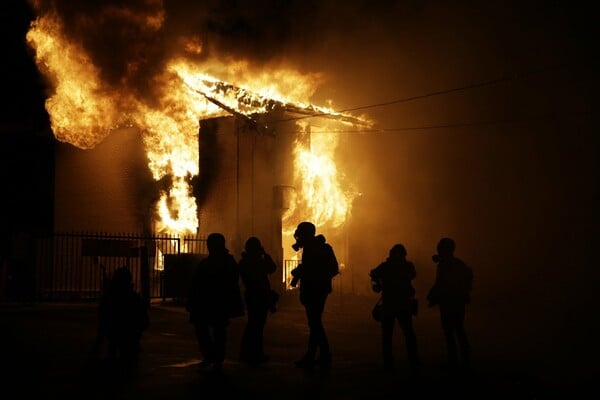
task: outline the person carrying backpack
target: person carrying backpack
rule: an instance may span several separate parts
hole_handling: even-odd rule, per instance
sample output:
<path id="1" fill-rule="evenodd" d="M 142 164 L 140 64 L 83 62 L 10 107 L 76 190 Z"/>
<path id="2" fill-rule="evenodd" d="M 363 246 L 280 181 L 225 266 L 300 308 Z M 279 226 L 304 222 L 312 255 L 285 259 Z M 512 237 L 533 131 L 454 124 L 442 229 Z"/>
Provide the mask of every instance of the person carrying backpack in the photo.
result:
<path id="1" fill-rule="evenodd" d="M 419 360 L 417 352 L 417 341 L 413 326 L 413 317 L 417 314 L 416 292 L 412 284 L 416 276 L 416 270 L 414 264 L 406 259 L 407 252 L 403 244 L 395 244 L 390 250 L 386 260 L 370 271 L 370 275 L 374 291 L 381 292 L 382 309 L 381 322 L 382 348 L 384 368 L 391 371 L 394 367 L 394 358 L 392 352 L 393 329 L 397 320 L 404 335 L 409 364 L 412 372 L 416 374 L 419 364 Z"/>
<path id="2" fill-rule="evenodd" d="M 292 246 L 297 252 L 302 248 L 301 263 L 292 271 L 293 281 L 292 285 L 299 284 L 300 300 L 305 309 L 309 328 L 309 335 L 307 348 L 303 357 L 295 362 L 296 367 L 311 368 L 316 365 L 327 368 L 331 366 L 332 358 L 327 335 L 323 325 L 322 318 L 328 296 L 332 291 L 332 280 L 339 272 L 339 265 L 332 246 L 327 243 L 323 235 L 316 236 L 316 226 L 309 222 L 300 222 L 294 234 L 296 241 Z M 319 357 L 315 358 L 318 351 Z"/>
<path id="3" fill-rule="evenodd" d="M 468 337 L 464 326 L 466 310 L 466 305 L 470 303 L 473 278 L 472 268 L 460 259 L 454 256 L 456 245 L 453 239 L 446 237 L 438 241 L 437 252 L 431 259 L 437 263 L 435 281 L 427 295 L 428 307 L 438 306 L 439 310 L 442 328 L 447 350 L 448 366 L 452 371 L 459 366 L 459 360 L 463 368 L 468 369 L 470 365 L 470 347 Z"/>

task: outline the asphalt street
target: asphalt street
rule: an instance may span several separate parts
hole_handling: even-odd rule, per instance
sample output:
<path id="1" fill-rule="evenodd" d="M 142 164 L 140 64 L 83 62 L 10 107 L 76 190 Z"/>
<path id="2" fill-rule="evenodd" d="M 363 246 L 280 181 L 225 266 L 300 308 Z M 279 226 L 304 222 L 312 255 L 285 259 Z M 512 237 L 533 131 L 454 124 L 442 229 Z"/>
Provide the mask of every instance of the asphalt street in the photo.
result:
<path id="1" fill-rule="evenodd" d="M 333 351 L 333 364 L 330 370 L 297 368 L 293 362 L 303 354 L 308 333 L 303 311 L 294 295 L 283 297 L 276 313 L 270 315 L 265 332 L 265 349 L 271 360 L 258 366 L 250 366 L 236 360 L 245 317 L 233 320 L 229 328 L 227 357 L 221 371 L 197 368 L 200 357 L 187 313 L 175 302 L 153 302 L 150 311 L 151 325 L 144 335 L 139 363 L 135 369 L 123 370 L 110 363 L 104 354 L 91 353 L 96 328 L 96 303 L 0 303 L 0 339 L 2 354 L 2 387 L 5 393 L 14 393 L 7 398 L 84 399 L 193 399 L 221 397 L 255 399 L 374 399 L 397 398 L 408 395 L 413 398 L 429 398 L 439 395 L 468 398 L 516 398 L 539 399 L 574 394 L 594 382 L 593 377 L 570 376 L 552 367 L 552 363 L 529 348 L 516 349 L 514 343 L 507 345 L 502 340 L 502 327 L 492 327 L 482 311 L 467 321 L 473 349 L 473 367 L 469 374 L 449 374 L 444 368 L 444 350 L 436 311 L 428 309 L 421 310 L 415 322 L 423 368 L 419 377 L 412 376 L 407 368 L 402 334 L 397 330 L 394 338 L 396 369 L 390 372 L 383 371 L 380 353 L 379 325 L 371 319 L 370 312 L 374 297 L 331 296 L 323 319 Z"/>

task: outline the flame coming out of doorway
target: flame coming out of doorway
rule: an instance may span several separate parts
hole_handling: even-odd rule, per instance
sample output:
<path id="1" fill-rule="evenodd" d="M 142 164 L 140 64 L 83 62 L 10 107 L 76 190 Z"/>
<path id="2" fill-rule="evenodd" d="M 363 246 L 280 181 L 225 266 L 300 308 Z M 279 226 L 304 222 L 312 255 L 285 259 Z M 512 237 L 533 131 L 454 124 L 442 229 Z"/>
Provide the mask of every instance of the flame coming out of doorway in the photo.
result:
<path id="1" fill-rule="evenodd" d="M 327 126 L 310 126 L 300 123 L 305 133 L 297 137 L 294 149 L 294 185 L 298 190 L 296 197 L 283 217 L 283 229 L 285 235 L 291 235 L 299 222 L 303 220 L 311 221 L 318 227 L 336 229 L 343 225 L 350 215 L 352 202 L 357 193 L 350 182 L 344 181 L 344 176 L 338 172 L 335 160 L 335 151 L 340 137 Z"/>
<path id="2" fill-rule="evenodd" d="M 294 241 L 292 234 L 300 221 L 309 221 L 315 224 L 320 233 L 327 232 L 335 232 L 341 229 L 350 217 L 353 200 L 360 194 L 338 169 L 335 162 L 335 152 L 338 146 L 339 136 L 331 130 L 337 127 L 327 123 L 318 126 L 299 123 L 305 133 L 298 136 L 295 142 L 293 162 L 294 176 L 294 185 L 297 189 L 296 194 L 282 218 L 282 224 L 284 259 L 292 266 L 298 263 L 302 253 L 292 252 L 291 247 Z M 291 268 L 286 268 L 283 279 L 287 287 L 291 279 Z M 342 269 L 345 265 L 339 264 Z"/>
<path id="3" fill-rule="evenodd" d="M 319 74 L 303 74 L 285 66 L 253 68 L 248 61 L 205 56 L 202 41 L 195 37 L 180 37 L 172 44 L 179 50 L 154 65 L 149 58 L 152 52 L 140 50 L 138 54 L 129 54 L 117 79 L 99 66 L 89 47 L 90 38 L 76 36 L 65 27 L 65 17 L 48 5 L 39 0 L 31 3 L 39 16 L 33 21 L 26 36 L 27 43 L 33 50 L 38 69 L 47 80 L 49 89 L 46 105 L 54 135 L 58 140 L 83 149 L 92 149 L 119 127 L 137 127 L 142 134 L 149 168 L 155 181 L 162 183 L 155 210 L 154 223 L 156 232 L 177 235 L 195 234 L 199 226 L 197 205 L 191 189 L 192 179 L 200 174 L 198 139 L 200 120 L 238 113 L 247 116 L 270 111 L 274 106 L 290 104 L 323 113 L 334 113 L 329 109 L 312 106 L 308 100 L 322 80 Z M 314 135 L 309 148 L 299 140 L 295 155 L 299 195 L 296 210 L 302 206 L 316 223 L 327 222 L 337 226 L 348 216 L 350 200 L 337 183 L 332 151 L 336 139 L 330 135 Z M 148 37 L 162 31 L 166 16 L 160 1 L 150 1 L 151 7 L 132 11 L 115 4 L 108 4 L 91 19 L 89 13 L 69 25 L 83 28 L 106 21 L 126 21 L 133 34 Z M 78 14 L 70 14 L 69 18 L 77 18 Z"/>

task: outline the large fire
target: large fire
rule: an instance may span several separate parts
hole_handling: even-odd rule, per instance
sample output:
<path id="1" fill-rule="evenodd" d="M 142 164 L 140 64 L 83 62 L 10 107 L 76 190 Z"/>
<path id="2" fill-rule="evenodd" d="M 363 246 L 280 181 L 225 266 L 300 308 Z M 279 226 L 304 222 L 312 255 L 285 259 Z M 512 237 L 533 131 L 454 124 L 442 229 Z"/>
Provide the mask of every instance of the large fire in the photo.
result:
<path id="1" fill-rule="evenodd" d="M 143 93 L 132 84 L 139 66 L 131 62 L 120 81 L 107 81 L 82 44 L 65 33 L 61 18 L 51 10 L 39 16 L 32 24 L 26 38 L 29 45 L 35 52 L 35 59 L 40 71 L 48 80 L 52 91 L 46 102 L 52 129 L 57 139 L 83 149 L 92 149 L 117 128 L 134 125 L 142 132 L 150 171 L 156 181 L 167 179 L 171 186 L 162 192 L 156 206 L 155 228 L 157 232 L 178 235 L 195 234 L 198 229 L 198 209 L 190 187 L 190 180 L 200 173 L 198 140 L 199 120 L 236 113 L 247 116 L 267 112 L 275 106 L 286 106 L 328 115 L 335 115 L 331 109 L 312 106 L 308 100 L 320 82 L 319 74 L 302 74 L 290 68 L 263 68 L 257 72 L 242 60 L 211 61 L 201 58 L 174 56 L 147 81 L 147 92 Z M 337 136 L 331 133 L 319 133 L 317 127 L 312 127 L 310 143 L 299 140 L 294 154 L 297 191 L 296 203 L 284 218 L 284 234 L 290 232 L 298 221 L 293 218 L 300 208 L 304 216 L 319 225 L 338 227 L 348 218 L 354 193 L 342 188 L 334 160 Z M 149 31 L 160 30 L 164 16 L 157 13 L 138 20 Z M 202 47 L 197 38 L 183 38 L 177 44 L 191 55 L 202 52 Z M 113 9 L 109 11 L 124 17 L 123 10 Z"/>
<path id="2" fill-rule="evenodd" d="M 345 222 L 350 214 L 352 201 L 357 194 L 348 182 L 342 182 L 334 160 L 334 154 L 338 144 L 339 136 L 326 126 L 310 126 L 310 132 L 307 125 L 299 123 L 305 131 L 305 135 L 299 135 L 294 148 L 294 182 L 297 192 L 293 203 L 283 216 L 283 228 L 285 236 L 290 236 L 299 220 L 303 219 L 311 221 L 318 227 L 338 228 Z"/>

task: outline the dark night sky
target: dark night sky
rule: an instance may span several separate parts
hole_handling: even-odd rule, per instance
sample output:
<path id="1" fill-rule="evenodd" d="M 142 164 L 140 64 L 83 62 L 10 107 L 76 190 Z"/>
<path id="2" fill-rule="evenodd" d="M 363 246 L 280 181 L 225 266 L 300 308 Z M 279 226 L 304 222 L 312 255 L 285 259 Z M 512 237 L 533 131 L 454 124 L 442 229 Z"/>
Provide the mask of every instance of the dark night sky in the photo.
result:
<path id="1" fill-rule="evenodd" d="M 169 53 L 178 50 L 171 39 L 177 34 L 199 33 L 207 43 L 206 56 L 250 58 L 256 65 L 290 63 L 304 72 L 321 72 L 326 79 L 313 98 L 317 105 L 331 98 L 339 110 L 359 108 L 377 121 L 378 132 L 343 135 L 340 165 L 364 193 L 355 206 L 351 237 L 355 260 L 366 270 L 382 260 L 394 242 L 406 243 L 409 255 L 421 268 L 424 288 L 433 273 L 430 258 L 439 236 L 449 234 L 457 239 L 459 253 L 475 266 L 479 298 L 495 307 L 519 308 L 523 315 L 530 313 L 532 326 L 551 326 L 558 331 L 548 335 L 591 338 L 598 332 L 598 318 L 591 314 L 598 304 L 597 291 L 598 185 L 597 57 L 598 18 L 584 1 L 314 1 L 208 1 L 196 10 L 175 1 L 165 1 L 166 24 L 160 36 L 138 34 L 135 41 L 118 40 L 126 27 L 96 31 L 93 24 L 67 25 L 74 37 L 81 37 L 93 51 L 94 62 L 104 67 L 107 81 L 120 79 L 126 63 L 138 54 L 158 62 L 144 64 L 143 72 L 150 74 Z M 13 208 L 37 204 L 23 198 L 27 186 L 13 174 L 21 162 L 44 157 L 30 149 L 47 149 L 47 118 L 43 109 L 43 85 L 23 41 L 31 15 L 24 3 L 3 2 L 2 23 L 9 55 L 3 64 L 5 88 L 2 118 L 3 178 Z M 54 1 L 64 15 L 95 14 L 99 2 Z M 102 2 L 131 5 L 140 14 L 157 11 L 142 1 Z M 35 180 L 35 170 L 24 168 L 27 182 Z M 143 73 L 135 84 L 144 85 Z"/>

